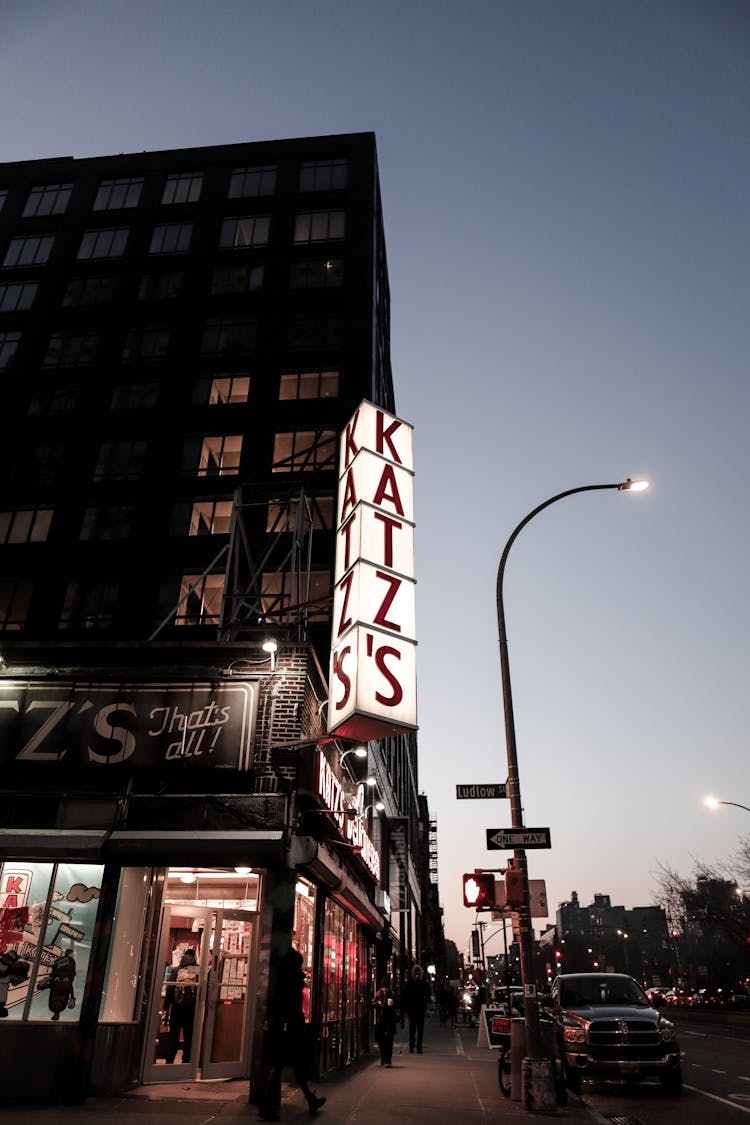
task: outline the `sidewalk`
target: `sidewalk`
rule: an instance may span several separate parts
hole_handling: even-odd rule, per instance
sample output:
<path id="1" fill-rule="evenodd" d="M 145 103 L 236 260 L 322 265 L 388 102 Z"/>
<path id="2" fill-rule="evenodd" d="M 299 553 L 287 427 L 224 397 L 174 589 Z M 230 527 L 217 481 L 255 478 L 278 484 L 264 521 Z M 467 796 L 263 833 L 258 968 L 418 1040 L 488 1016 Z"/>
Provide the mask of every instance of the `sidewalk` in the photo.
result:
<path id="1" fill-rule="evenodd" d="M 422 1055 L 408 1052 L 408 1031 L 398 1031 L 391 1070 L 381 1067 L 374 1053 L 344 1070 L 330 1075 L 316 1084 L 317 1093 L 328 1100 L 316 1118 L 321 1125 L 382 1125 L 384 1119 L 408 1125 L 497 1125 L 507 1122 L 553 1120 L 591 1125 L 596 1119 L 579 1099 L 573 1098 L 554 1115 L 530 1114 L 521 1103 L 502 1098 L 497 1081 L 496 1051 L 476 1047 L 477 1030 L 440 1025 L 435 1015 L 426 1020 L 424 1048 Z M 89 1099 L 82 1107 L 3 1108 L 2 1125 L 143 1125 L 206 1125 L 231 1121 L 257 1122 L 257 1107 L 248 1103 L 248 1081 L 148 1085 L 118 1097 Z M 284 1083 L 281 1120 L 289 1125 L 298 1125 L 310 1119 L 300 1091 L 295 1086 Z"/>

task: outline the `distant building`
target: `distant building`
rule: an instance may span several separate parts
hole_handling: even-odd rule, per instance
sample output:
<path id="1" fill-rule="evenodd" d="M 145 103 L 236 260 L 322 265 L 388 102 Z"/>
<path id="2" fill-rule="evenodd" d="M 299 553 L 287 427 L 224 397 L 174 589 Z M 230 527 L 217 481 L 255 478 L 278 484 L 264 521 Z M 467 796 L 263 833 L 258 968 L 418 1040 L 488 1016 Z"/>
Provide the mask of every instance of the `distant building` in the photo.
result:
<path id="1" fill-rule="evenodd" d="M 610 895 L 597 894 L 589 906 L 580 906 L 577 893 L 573 890 L 570 900 L 559 904 L 554 931 L 547 930 L 540 945 L 548 976 L 555 972 L 608 971 L 627 972 L 646 984 L 663 983 L 671 977 L 673 961 L 664 909 L 659 906 L 637 907 L 629 910 L 622 906 L 612 906 Z"/>

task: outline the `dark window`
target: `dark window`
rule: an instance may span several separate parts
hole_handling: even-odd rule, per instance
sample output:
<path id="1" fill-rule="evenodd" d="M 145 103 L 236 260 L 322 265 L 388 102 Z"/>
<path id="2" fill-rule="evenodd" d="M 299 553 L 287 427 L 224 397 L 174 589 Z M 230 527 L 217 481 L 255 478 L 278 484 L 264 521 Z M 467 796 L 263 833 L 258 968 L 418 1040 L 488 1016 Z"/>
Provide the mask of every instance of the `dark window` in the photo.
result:
<path id="1" fill-rule="evenodd" d="M 124 254 L 129 234 L 129 228 L 108 228 L 84 232 L 77 256 L 79 260 L 90 260 L 119 257 Z"/>
<path id="2" fill-rule="evenodd" d="M 310 314 L 303 314 L 289 317 L 284 326 L 284 344 L 290 348 L 337 348 L 341 346 L 343 326 L 340 318 L 317 316 Z"/>
<path id="3" fill-rule="evenodd" d="M 299 191 L 303 192 L 342 189 L 347 187 L 348 171 L 348 162 L 345 158 L 301 163 L 299 178 Z"/>
<path id="4" fill-rule="evenodd" d="M 31 447 L 27 455 L 17 462 L 14 474 L 14 478 L 22 480 L 28 478 L 33 485 L 47 485 L 59 481 L 62 465 L 66 450 L 64 445 L 43 444 Z"/>
<path id="5" fill-rule="evenodd" d="M 319 211 L 298 212 L 295 220 L 294 243 L 307 243 L 343 239 L 345 231 L 345 212 L 341 210 L 323 210 Z"/>
<path id="6" fill-rule="evenodd" d="M 229 190 L 229 198 L 248 198 L 272 194 L 275 190 L 277 167 L 272 165 L 234 169 L 231 176 Z"/>
<path id="7" fill-rule="evenodd" d="M 0 187 L 0 212 L 2 211 L 8 196 L 8 190 Z"/>
<path id="8" fill-rule="evenodd" d="M 185 275 L 183 271 L 169 271 L 165 272 L 144 274 L 141 280 L 138 295 L 138 300 L 157 300 L 177 298 L 184 288 Z"/>
<path id="9" fill-rule="evenodd" d="M 52 508 L 33 508 L 10 511 L 0 511 L 0 544 L 44 542 L 47 538 L 53 513 Z"/>
<path id="10" fill-rule="evenodd" d="M 286 372 L 281 375 L 279 395 L 279 400 L 289 400 L 327 398 L 333 398 L 338 396 L 339 381 L 339 370 L 317 370 L 302 370 L 291 372 Z"/>
<path id="11" fill-rule="evenodd" d="M 107 303 L 113 299 L 115 292 L 117 280 L 115 276 L 79 276 L 69 280 L 64 294 L 62 303 L 64 307 L 87 306 L 93 306 Z"/>
<path id="12" fill-rule="evenodd" d="M 0 332 L 0 371 L 6 368 L 15 354 L 20 340 L 20 333 L 15 330 L 10 332 Z"/>
<path id="13" fill-rule="evenodd" d="M 2 581 L 0 585 L 0 630 L 7 631 L 19 631 L 23 626 L 27 618 L 33 585 L 30 581 Z"/>
<path id="14" fill-rule="evenodd" d="M 334 468 L 337 436 L 335 431 L 316 431 L 279 433 L 275 434 L 272 473 L 285 473 L 309 471 Z"/>
<path id="15" fill-rule="evenodd" d="M 125 209 L 135 208 L 138 204 L 143 184 L 143 178 L 137 177 L 101 181 L 93 206 L 93 211 Z"/>
<path id="16" fill-rule="evenodd" d="M 245 352 L 255 347 L 257 332 L 257 317 L 226 316 L 207 318 L 202 336 L 201 349 L 203 354 L 225 355 Z"/>
<path id="17" fill-rule="evenodd" d="M 125 480 L 136 479 L 142 476 L 145 470 L 147 453 L 147 443 L 143 441 L 104 442 L 100 447 L 97 461 L 94 472 L 94 480 Z"/>
<path id="18" fill-rule="evenodd" d="M 78 387 L 55 386 L 39 389 L 31 401 L 28 410 L 30 416 L 65 413 L 69 413 L 78 410 L 83 393 Z"/>
<path id="19" fill-rule="evenodd" d="M 171 331 L 168 326 L 160 325 L 146 325 L 132 328 L 129 331 L 123 351 L 123 362 L 145 361 L 164 358 L 168 351 L 171 338 Z"/>
<path id="20" fill-rule="evenodd" d="M 199 200 L 202 188 L 203 178 L 203 173 L 180 173 L 167 176 L 162 198 L 162 204 L 172 204 L 191 203 Z"/>
<path id="21" fill-rule="evenodd" d="M 189 248 L 193 229 L 193 223 L 173 223 L 157 225 L 154 230 L 149 249 L 149 254 L 154 255 L 178 253 L 186 252 Z"/>
<path id="22" fill-rule="evenodd" d="M 156 406 L 158 399 L 160 384 L 154 381 L 148 382 L 139 382 L 116 385 L 113 391 L 110 408 L 113 411 L 143 409 L 151 409 Z"/>
<path id="23" fill-rule="evenodd" d="M 238 249 L 253 246 L 263 246 L 267 244 L 270 226 L 270 216 L 246 216 L 227 219 L 222 223 L 219 245 L 221 249 Z"/>
<path id="24" fill-rule="evenodd" d="M 330 571 L 288 572 L 264 572 L 261 577 L 261 603 L 265 621 L 276 620 L 282 622 L 291 618 L 295 619 L 302 616 L 312 621 L 324 621 L 329 618 L 331 602 L 330 591 Z"/>
<path id="25" fill-rule="evenodd" d="M 60 622 L 60 629 L 74 628 L 93 629 L 110 627 L 113 623 L 118 594 L 118 584 L 115 580 L 91 582 L 71 581 L 67 587 Z"/>
<path id="26" fill-rule="evenodd" d="M 22 213 L 23 217 L 45 216 L 63 213 L 67 207 L 73 187 L 72 183 L 37 186 L 32 188 Z"/>
<path id="27" fill-rule="evenodd" d="M 80 534 L 80 540 L 100 540 L 123 539 L 129 537 L 131 530 L 134 512 L 134 507 L 130 505 L 99 507 L 94 506 L 86 508 Z"/>
<path id="28" fill-rule="evenodd" d="M 331 259 L 315 260 L 311 259 L 293 262 L 290 271 L 290 288 L 319 288 L 338 287 L 343 284 L 343 261 L 339 259 Z"/>
<path id="29" fill-rule="evenodd" d="M 213 272 L 211 286 L 211 295 L 226 295 L 236 293 L 254 292 L 260 290 L 263 284 L 264 269 L 263 265 L 235 265 L 237 266 L 217 267 Z"/>
<path id="30" fill-rule="evenodd" d="M 0 284 L 0 312 L 24 311 L 31 307 L 38 289 L 38 282 L 14 283 Z"/>
<path id="31" fill-rule="evenodd" d="M 71 331 L 69 332 L 56 332 L 51 335 L 43 362 L 45 366 L 75 366 L 91 364 L 94 360 L 99 338 L 95 333 L 82 331 Z"/>
<path id="32" fill-rule="evenodd" d="M 54 242 L 54 235 L 49 234 L 11 238 L 2 267 L 23 267 L 41 265 L 48 261 Z"/>

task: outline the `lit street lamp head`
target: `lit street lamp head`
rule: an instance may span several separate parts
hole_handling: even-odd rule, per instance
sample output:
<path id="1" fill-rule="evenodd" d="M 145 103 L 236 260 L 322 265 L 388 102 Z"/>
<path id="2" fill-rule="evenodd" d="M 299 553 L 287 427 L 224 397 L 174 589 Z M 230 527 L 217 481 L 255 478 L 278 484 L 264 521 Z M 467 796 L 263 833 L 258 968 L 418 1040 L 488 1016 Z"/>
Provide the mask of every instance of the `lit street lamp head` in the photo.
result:
<path id="1" fill-rule="evenodd" d="M 717 810 L 719 806 L 728 806 L 737 807 L 749 812 L 750 812 L 750 807 L 743 804 L 731 801 L 721 800 L 709 795 L 704 800 L 705 805 L 715 811 Z"/>
<path id="2" fill-rule="evenodd" d="M 620 483 L 616 488 L 620 491 L 632 491 L 637 492 L 646 490 L 649 486 L 649 482 L 645 480 L 638 480 L 634 481 L 629 478 L 624 482 Z"/>

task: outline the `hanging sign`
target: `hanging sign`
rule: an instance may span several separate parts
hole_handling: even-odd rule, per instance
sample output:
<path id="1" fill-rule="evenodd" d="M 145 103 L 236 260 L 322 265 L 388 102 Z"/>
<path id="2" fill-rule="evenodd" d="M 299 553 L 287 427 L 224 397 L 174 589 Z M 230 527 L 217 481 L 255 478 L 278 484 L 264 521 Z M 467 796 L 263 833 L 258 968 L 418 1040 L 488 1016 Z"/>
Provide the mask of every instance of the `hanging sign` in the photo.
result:
<path id="1" fill-rule="evenodd" d="M 328 730 L 338 736 L 365 741 L 403 730 L 416 730 L 416 665 L 412 426 L 363 400 L 343 432 L 340 451 L 336 557 L 329 687 Z"/>

